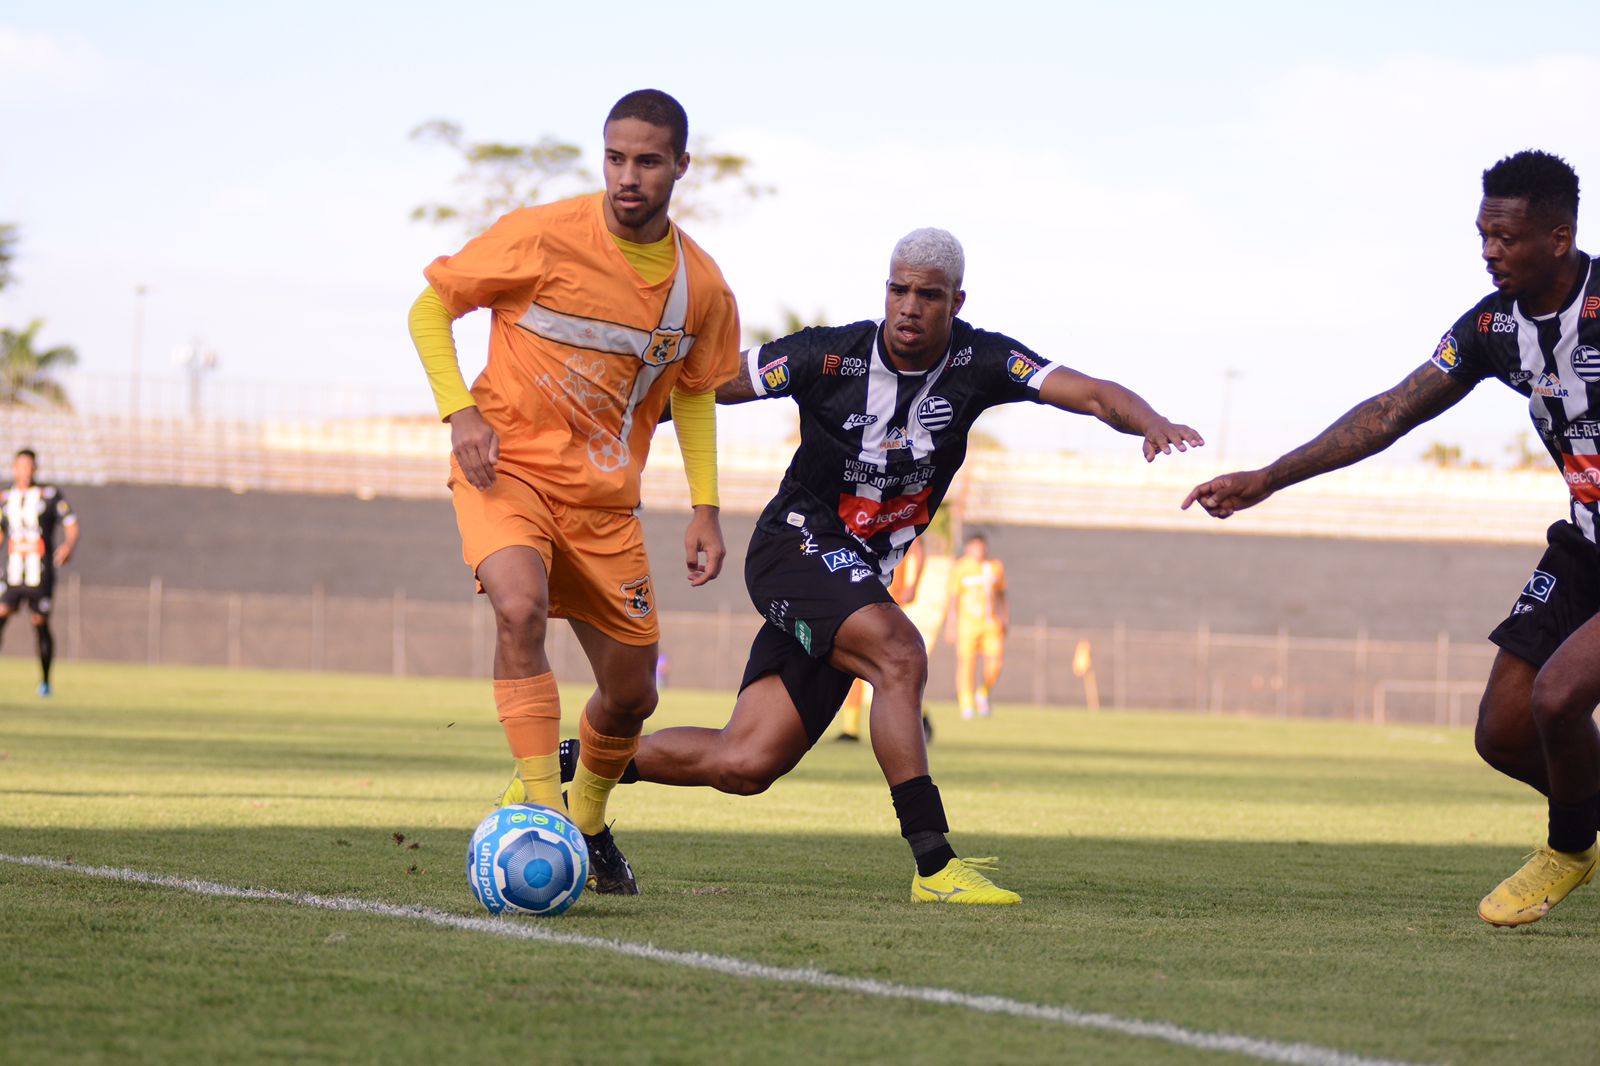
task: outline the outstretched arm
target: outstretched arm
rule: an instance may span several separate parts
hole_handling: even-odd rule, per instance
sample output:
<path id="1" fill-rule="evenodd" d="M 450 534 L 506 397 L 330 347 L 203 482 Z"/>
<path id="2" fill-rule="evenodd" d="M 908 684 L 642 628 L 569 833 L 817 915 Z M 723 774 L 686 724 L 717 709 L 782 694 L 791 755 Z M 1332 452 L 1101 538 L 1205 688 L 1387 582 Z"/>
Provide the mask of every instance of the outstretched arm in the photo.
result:
<path id="1" fill-rule="evenodd" d="M 1184 510 L 1197 501 L 1212 517 L 1223 518 L 1264 500 L 1275 491 L 1356 462 L 1384 450 L 1415 427 L 1434 418 L 1462 400 L 1474 387 L 1444 372 L 1430 361 L 1411 373 L 1395 387 L 1359 403 L 1311 441 L 1281 457 L 1265 468 L 1223 475 L 1195 487 L 1183 501 Z"/>
<path id="2" fill-rule="evenodd" d="M 740 352 L 739 370 L 733 377 L 716 388 L 716 403 L 725 405 L 748 402 L 758 398 L 750 376 L 749 350 Z"/>
<path id="3" fill-rule="evenodd" d="M 1092 415 L 1118 431 L 1144 437 L 1143 451 L 1147 461 L 1152 461 L 1157 454 L 1170 454 L 1173 448 L 1184 452 L 1190 445 L 1201 446 L 1204 442 L 1200 435 L 1190 427 L 1173 423 L 1161 416 L 1140 396 L 1115 382 L 1091 377 L 1058 365 L 1039 386 L 1040 401 L 1070 412 Z"/>

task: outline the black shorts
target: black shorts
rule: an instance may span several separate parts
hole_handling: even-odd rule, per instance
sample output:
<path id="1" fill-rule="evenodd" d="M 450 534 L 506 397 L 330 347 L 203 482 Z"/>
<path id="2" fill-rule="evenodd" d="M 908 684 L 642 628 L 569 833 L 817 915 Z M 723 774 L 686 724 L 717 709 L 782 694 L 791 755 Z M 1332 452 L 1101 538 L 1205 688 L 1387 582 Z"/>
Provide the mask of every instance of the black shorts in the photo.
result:
<path id="1" fill-rule="evenodd" d="M 816 744 L 839 711 L 855 679 L 849 674 L 834 668 L 825 661 L 812 658 L 791 635 L 769 624 L 763 624 L 753 642 L 743 679 L 740 684 L 740 692 L 763 677 L 774 673 L 780 677 L 801 718 L 810 745 Z"/>
<path id="2" fill-rule="evenodd" d="M 1586 539 L 1575 524 L 1563 520 L 1552 525 L 1547 533 L 1548 547 L 1506 619 L 1493 630 L 1489 638 L 1495 645 L 1541 668 L 1565 640 L 1600 611 L 1600 549 Z"/>
<path id="3" fill-rule="evenodd" d="M 50 614 L 53 603 L 51 582 L 37 587 L 19 586 L 6 586 L 0 596 L 0 605 L 14 614 L 22 604 L 26 603 L 34 615 L 43 616 Z"/>
<path id="4" fill-rule="evenodd" d="M 895 602 L 879 576 L 878 561 L 862 553 L 861 545 L 846 533 L 829 530 L 814 530 L 805 524 L 787 525 L 774 532 L 757 527 L 746 555 L 745 573 L 747 589 L 757 610 L 768 620 L 754 641 L 741 689 L 768 674 L 780 674 L 814 744 L 841 706 L 854 677 L 827 665 L 837 631 L 846 619 L 865 606 Z"/>

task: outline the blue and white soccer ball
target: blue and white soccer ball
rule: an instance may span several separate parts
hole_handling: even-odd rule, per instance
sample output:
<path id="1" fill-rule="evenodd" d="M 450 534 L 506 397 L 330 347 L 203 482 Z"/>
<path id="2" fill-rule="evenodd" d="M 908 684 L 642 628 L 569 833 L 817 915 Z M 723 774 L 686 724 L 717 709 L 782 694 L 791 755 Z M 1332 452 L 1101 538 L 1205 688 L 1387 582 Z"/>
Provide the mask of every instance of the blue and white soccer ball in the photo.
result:
<path id="1" fill-rule="evenodd" d="M 473 834 L 467 855 L 466 870 L 468 881 L 478 900 L 493 914 L 509 911 L 548 916 L 561 915 L 579 898 L 587 881 L 589 858 L 583 834 L 563 813 L 538 805 L 513 805 L 499 808 L 482 821 Z"/>

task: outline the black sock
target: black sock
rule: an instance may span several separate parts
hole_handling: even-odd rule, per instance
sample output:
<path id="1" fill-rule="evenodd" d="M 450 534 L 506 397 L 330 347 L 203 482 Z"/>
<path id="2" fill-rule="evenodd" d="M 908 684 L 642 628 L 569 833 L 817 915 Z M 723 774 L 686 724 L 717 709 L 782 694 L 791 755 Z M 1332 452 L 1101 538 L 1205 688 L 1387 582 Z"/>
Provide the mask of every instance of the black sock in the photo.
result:
<path id="1" fill-rule="evenodd" d="M 49 683 L 54 648 L 53 635 L 46 620 L 35 625 L 39 659 L 42 673 L 42 679 L 45 684 Z"/>
<path id="2" fill-rule="evenodd" d="M 948 827 L 938 790 L 928 774 L 891 786 L 891 797 L 903 834 L 911 847 L 919 876 L 929 876 L 939 872 L 956 856 L 945 837 Z"/>
<path id="3" fill-rule="evenodd" d="M 628 784 L 637 783 L 640 779 L 640 775 L 635 761 L 631 760 L 626 766 L 618 782 L 620 784 Z"/>
<path id="4" fill-rule="evenodd" d="M 1597 837 L 1597 801 L 1595 797 L 1577 805 L 1569 806 L 1550 801 L 1548 844 L 1554 850 L 1567 853 L 1582 852 L 1595 844 Z"/>

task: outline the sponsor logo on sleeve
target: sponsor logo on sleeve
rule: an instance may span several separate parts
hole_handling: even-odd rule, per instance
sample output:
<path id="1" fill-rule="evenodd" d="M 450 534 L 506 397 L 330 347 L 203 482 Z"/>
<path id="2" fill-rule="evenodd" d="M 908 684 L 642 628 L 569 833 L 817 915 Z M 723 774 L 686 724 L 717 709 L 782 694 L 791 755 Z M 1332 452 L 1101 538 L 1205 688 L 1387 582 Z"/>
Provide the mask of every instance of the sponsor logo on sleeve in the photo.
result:
<path id="1" fill-rule="evenodd" d="M 787 356 L 783 356 L 759 368 L 758 373 L 767 391 L 775 393 L 785 391 L 790 383 L 791 377 L 787 362 Z"/>
<path id="2" fill-rule="evenodd" d="M 878 500 L 847 494 L 841 496 L 839 514 L 850 532 L 864 541 L 880 534 L 911 526 L 925 526 L 931 518 L 927 504 L 932 491 L 931 487 L 912 494 Z"/>
<path id="3" fill-rule="evenodd" d="M 1600 456 L 1567 454 L 1562 456 L 1563 474 L 1572 496 L 1576 501 L 1587 504 L 1600 503 Z"/>
<path id="4" fill-rule="evenodd" d="M 1539 570 L 1535 570 L 1525 586 L 1522 595 L 1534 599 L 1547 603 L 1557 583 L 1556 577 L 1546 572 Z"/>
<path id="5" fill-rule="evenodd" d="M 835 572 L 841 569 L 862 564 L 859 554 L 851 549 L 837 549 L 822 555 L 822 560 L 830 572 Z"/>
<path id="6" fill-rule="evenodd" d="M 937 432 L 947 427 L 954 418 L 953 408 L 948 400 L 940 396 L 929 396 L 919 404 L 916 414 L 919 423 L 930 432 Z"/>
<path id="7" fill-rule="evenodd" d="M 1022 384 L 1028 384 L 1038 373 L 1042 368 L 1041 362 L 1021 352 L 1011 349 L 1007 362 L 1007 373 L 1014 380 Z"/>
<path id="8" fill-rule="evenodd" d="M 1600 382 L 1600 350 L 1592 346 L 1584 345 L 1576 348 L 1572 355 L 1572 365 L 1575 373 L 1586 383 Z"/>
<path id="9" fill-rule="evenodd" d="M 623 597 L 626 613 L 632 617 L 639 618 L 649 617 L 653 610 L 650 579 L 648 575 L 622 584 L 620 587 Z"/>
<path id="10" fill-rule="evenodd" d="M 847 432 L 855 429 L 872 425 L 878 421 L 878 416 L 874 414 L 858 414 L 850 414 L 844 422 L 842 428 Z"/>
<path id="11" fill-rule="evenodd" d="M 1446 372 L 1453 371 L 1459 364 L 1459 349 L 1452 332 L 1447 332 L 1441 340 L 1431 358 L 1434 364 Z"/>

